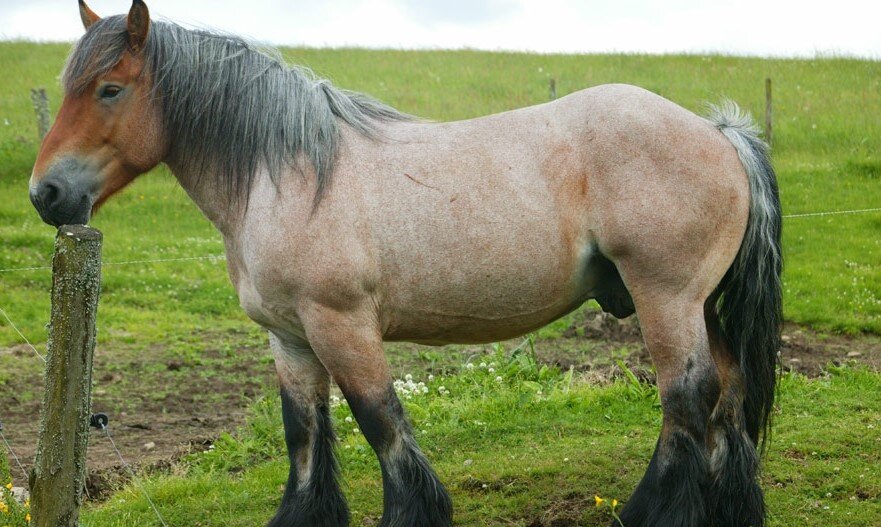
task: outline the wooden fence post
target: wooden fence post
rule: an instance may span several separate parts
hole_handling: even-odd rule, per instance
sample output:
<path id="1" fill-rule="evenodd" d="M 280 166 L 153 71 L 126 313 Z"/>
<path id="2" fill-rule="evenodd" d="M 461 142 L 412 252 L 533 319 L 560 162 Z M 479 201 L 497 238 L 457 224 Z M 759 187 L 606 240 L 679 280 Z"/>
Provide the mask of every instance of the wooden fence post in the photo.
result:
<path id="1" fill-rule="evenodd" d="M 50 124 L 50 118 L 48 104 L 48 98 L 45 89 L 40 88 L 38 89 L 31 89 L 31 97 L 37 120 L 39 139 L 41 143 L 49 130 Z"/>
<path id="2" fill-rule="evenodd" d="M 772 82 L 770 78 L 765 78 L 765 139 L 769 146 L 772 146 L 772 119 L 773 115 L 772 108 Z"/>
<path id="3" fill-rule="evenodd" d="M 83 225 L 61 226 L 56 236 L 53 271 L 51 319 L 47 349 L 45 388 L 42 404 L 37 452 L 30 478 L 32 513 L 32 527 L 77 527 L 86 474 L 86 456 L 91 408 L 92 366 L 96 335 L 95 321 L 100 290 L 102 233 Z"/>
<path id="4" fill-rule="evenodd" d="M 556 79 L 552 77 L 552 78 L 549 79 L 549 92 L 550 100 L 554 100 L 557 98 Z"/>

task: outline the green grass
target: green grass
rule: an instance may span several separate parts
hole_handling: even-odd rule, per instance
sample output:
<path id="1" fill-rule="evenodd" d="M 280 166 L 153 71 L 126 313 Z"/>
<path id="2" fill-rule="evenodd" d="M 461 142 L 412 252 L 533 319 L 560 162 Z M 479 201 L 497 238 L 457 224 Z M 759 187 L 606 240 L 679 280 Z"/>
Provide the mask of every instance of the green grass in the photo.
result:
<path id="1" fill-rule="evenodd" d="M 580 383 L 554 370 L 499 358 L 498 373 L 479 368 L 428 382 L 430 392 L 405 401 L 421 444 L 454 498 L 457 526 L 524 526 L 539 518 L 543 525 L 598 525 L 610 519 L 607 511 L 593 507 L 593 496 L 626 498 L 640 478 L 653 449 L 660 420 L 656 390 L 624 381 L 601 387 Z M 881 509 L 881 399 L 864 396 L 881 390 L 881 376 L 861 370 L 836 369 L 826 378 L 810 380 L 796 375 L 784 377 L 774 437 L 763 478 L 773 527 L 876 525 Z M 146 486 L 170 525 L 217 526 L 254 526 L 268 521 L 278 503 L 287 468 L 277 397 L 270 397 L 255 405 L 249 428 L 219 440 L 214 450 L 191 457 L 174 475 L 156 474 L 147 479 Z M 372 525 L 381 512 L 381 487 L 378 464 L 365 440 L 346 419 L 351 413 L 345 405 L 335 408 L 334 416 L 340 436 L 340 456 L 345 490 L 353 512 L 352 525 Z M 150 526 L 158 523 L 138 489 L 131 487 L 103 505 L 87 509 L 83 524 L 92 527 Z M 451 395 L 438 395 L 441 384 Z"/>

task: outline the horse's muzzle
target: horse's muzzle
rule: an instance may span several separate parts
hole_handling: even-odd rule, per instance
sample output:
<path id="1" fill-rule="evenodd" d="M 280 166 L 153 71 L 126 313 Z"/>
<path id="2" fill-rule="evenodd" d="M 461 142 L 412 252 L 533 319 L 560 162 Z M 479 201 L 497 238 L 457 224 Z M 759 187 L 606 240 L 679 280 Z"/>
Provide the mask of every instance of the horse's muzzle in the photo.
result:
<path id="1" fill-rule="evenodd" d="M 66 224 L 86 224 L 90 218 L 92 203 L 92 193 L 89 184 L 52 175 L 45 178 L 30 189 L 30 199 L 43 221 L 56 227 Z"/>

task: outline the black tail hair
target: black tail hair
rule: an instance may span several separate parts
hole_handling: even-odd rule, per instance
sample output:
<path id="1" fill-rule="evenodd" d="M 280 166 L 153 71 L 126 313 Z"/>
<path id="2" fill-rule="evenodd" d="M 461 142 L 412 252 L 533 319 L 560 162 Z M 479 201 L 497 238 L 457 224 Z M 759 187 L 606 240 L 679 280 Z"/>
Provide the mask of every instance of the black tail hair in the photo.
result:
<path id="1" fill-rule="evenodd" d="M 782 270 L 781 233 L 782 229 L 781 210 L 776 176 L 770 161 L 768 145 L 761 139 L 750 117 L 741 112 L 732 102 L 712 109 L 710 119 L 732 143 L 749 178 L 750 192 L 750 211 L 746 232 L 736 259 L 716 291 L 722 293 L 715 308 L 721 324 L 722 334 L 739 363 L 744 383 L 744 413 L 746 432 L 755 444 L 764 450 L 769 434 L 777 381 L 780 341 L 783 322 L 781 274 Z"/>

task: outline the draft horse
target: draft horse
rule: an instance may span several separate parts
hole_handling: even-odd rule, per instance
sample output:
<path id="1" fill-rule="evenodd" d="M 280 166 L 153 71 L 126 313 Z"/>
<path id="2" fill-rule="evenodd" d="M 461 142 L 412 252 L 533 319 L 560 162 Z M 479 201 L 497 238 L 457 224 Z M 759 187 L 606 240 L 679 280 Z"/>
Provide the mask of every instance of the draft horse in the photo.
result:
<path id="1" fill-rule="evenodd" d="M 539 328 L 592 298 L 618 318 L 637 313 L 656 370 L 664 418 L 659 439 L 645 475 L 620 514 L 626 527 L 764 525 L 765 507 L 756 474 L 772 408 L 781 319 L 781 219 L 777 185 L 767 149 L 749 118 L 727 103 L 703 118 L 643 89 L 624 85 L 599 85 L 541 105 L 462 122 L 436 123 L 412 118 L 361 94 L 344 91 L 234 36 L 151 20 L 145 3 L 135 0 L 128 15 L 100 18 L 80 1 L 85 33 L 72 50 L 63 74 L 64 100 L 56 122 L 42 144 L 30 182 L 30 198 L 41 216 L 49 224 L 86 223 L 101 204 L 139 175 L 165 162 L 192 199 L 224 236 L 230 278 L 248 316 L 268 330 L 280 386 L 291 475 L 271 527 L 339 527 L 348 524 L 348 509 L 338 482 L 328 398 L 331 378 L 338 384 L 381 465 L 384 494 L 383 527 L 442 527 L 452 525 L 451 499 L 416 442 L 392 383 L 382 341 L 408 341 L 427 344 L 482 343 L 511 338 Z"/>

